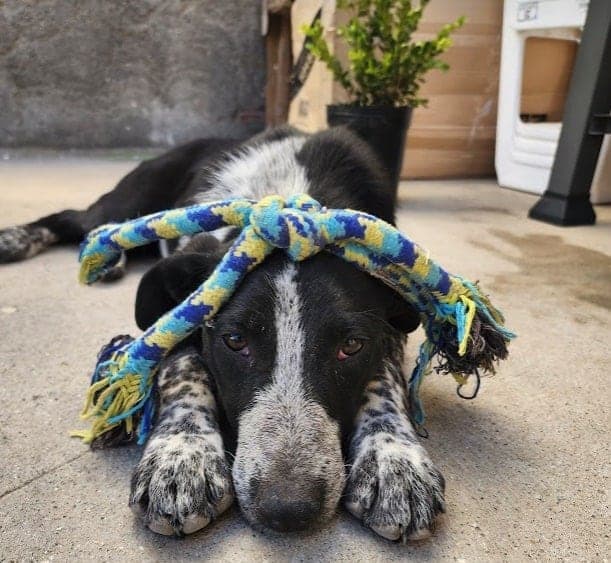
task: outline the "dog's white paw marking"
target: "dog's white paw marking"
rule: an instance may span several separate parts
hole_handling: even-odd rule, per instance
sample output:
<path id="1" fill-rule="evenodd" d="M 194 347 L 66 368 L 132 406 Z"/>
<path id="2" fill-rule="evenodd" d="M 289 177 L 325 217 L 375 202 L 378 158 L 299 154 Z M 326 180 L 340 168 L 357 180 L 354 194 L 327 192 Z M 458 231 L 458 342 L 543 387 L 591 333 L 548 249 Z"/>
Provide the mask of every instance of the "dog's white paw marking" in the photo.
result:
<path id="1" fill-rule="evenodd" d="M 424 539 L 430 535 L 437 514 L 444 511 L 444 480 L 442 475 L 433 465 L 422 446 L 416 443 L 404 443 L 389 435 L 370 437 L 371 443 L 369 447 L 363 448 L 355 460 L 350 471 L 346 488 L 345 503 L 347 510 L 375 532 L 386 539 L 407 541 Z"/>
<path id="2" fill-rule="evenodd" d="M 223 453 L 219 453 L 217 449 L 200 436 L 187 436 L 179 435 L 152 437 L 132 478 L 131 492 L 129 504 L 133 511 L 154 532 L 165 535 L 184 535 L 193 533 L 207 526 L 212 520 L 230 507 L 233 502 L 234 496 L 231 475 Z"/>

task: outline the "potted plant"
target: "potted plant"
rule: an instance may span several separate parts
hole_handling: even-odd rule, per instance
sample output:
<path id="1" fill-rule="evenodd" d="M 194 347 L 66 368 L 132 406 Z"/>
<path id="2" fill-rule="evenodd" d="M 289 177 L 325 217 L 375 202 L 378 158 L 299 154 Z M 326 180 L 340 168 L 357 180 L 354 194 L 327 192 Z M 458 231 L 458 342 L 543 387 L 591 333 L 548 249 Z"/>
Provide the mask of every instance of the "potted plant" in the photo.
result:
<path id="1" fill-rule="evenodd" d="M 426 105 L 427 101 L 418 94 L 427 72 L 433 69 L 447 70 L 449 65 L 438 57 L 451 45 L 450 34 L 464 24 L 463 17 L 442 27 L 435 37 L 428 40 L 414 41 L 411 36 L 417 29 L 428 0 L 338 0 L 337 8 L 348 11 L 349 18 L 346 24 L 337 27 L 335 32 L 347 46 L 347 66 L 332 53 L 323 35 L 325 31 L 319 19 L 303 28 L 306 38 L 306 46 L 312 54 L 326 64 L 335 79 L 351 97 L 351 103 L 327 106 L 327 121 L 330 126 L 347 125 L 353 129 L 375 148 L 389 172 L 396 187 L 398 183 L 407 130 L 413 108 Z"/>

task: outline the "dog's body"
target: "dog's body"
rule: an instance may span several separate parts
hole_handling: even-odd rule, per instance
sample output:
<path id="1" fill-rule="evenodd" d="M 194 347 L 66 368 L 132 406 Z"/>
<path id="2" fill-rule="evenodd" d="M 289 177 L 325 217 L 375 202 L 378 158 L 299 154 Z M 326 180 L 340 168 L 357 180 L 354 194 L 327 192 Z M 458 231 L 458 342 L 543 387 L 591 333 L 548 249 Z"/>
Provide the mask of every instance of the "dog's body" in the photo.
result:
<path id="1" fill-rule="evenodd" d="M 201 528 L 231 505 L 235 495 L 244 514 L 254 526 L 284 531 L 307 529 L 330 518 L 343 494 L 347 509 L 380 535 L 394 540 L 426 536 L 443 504 L 444 480 L 418 441 L 407 411 L 406 383 L 402 365 L 405 335 L 419 325 L 416 313 L 392 291 L 373 278 L 325 252 L 296 265 L 279 251 L 250 274 L 218 316 L 165 361 L 158 376 L 160 409 L 157 423 L 132 479 L 131 506 L 152 530 L 166 534 L 189 534 Z M 79 242 L 91 228 L 168 208 L 238 196 L 258 199 L 267 194 L 307 193 L 329 207 L 361 209 L 392 222 L 395 212 L 391 185 L 368 146 L 346 130 L 333 130 L 309 136 L 284 127 L 243 142 L 212 140 L 196 141 L 142 164 L 86 211 L 64 211 L 25 225 L 0 231 L 0 263 L 31 257 L 53 243 Z M 203 282 L 223 255 L 235 233 L 226 231 L 179 241 L 173 254 L 162 259 L 142 279 L 135 302 L 138 326 L 146 328 Z M 123 261 L 109 276 L 119 277 L 126 265 Z M 227 461 L 225 447 L 236 454 L 232 466 Z"/>

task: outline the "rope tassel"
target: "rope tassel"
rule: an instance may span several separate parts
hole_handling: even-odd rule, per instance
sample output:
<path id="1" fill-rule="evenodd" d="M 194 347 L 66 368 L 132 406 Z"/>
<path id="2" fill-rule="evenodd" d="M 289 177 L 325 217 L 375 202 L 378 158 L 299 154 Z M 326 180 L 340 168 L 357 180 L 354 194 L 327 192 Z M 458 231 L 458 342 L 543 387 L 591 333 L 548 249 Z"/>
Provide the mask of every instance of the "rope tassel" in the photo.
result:
<path id="1" fill-rule="evenodd" d="M 72 433 L 94 446 L 120 443 L 136 436 L 139 443 L 144 443 L 150 430 L 154 412 L 153 392 L 154 376 L 160 362 L 178 344 L 214 316 L 233 294 L 246 275 L 257 266 L 276 248 L 284 249 L 293 261 L 302 261 L 325 249 L 383 281 L 406 299 L 420 314 L 427 339 L 422 345 L 416 367 L 409 382 L 413 419 L 420 424 L 425 420 L 418 396 L 419 386 L 434 357 L 439 361 L 435 371 L 453 374 L 460 387 L 472 373 L 479 377 L 479 370 L 494 372 L 496 362 L 507 357 L 507 344 L 515 336 L 504 327 L 503 316 L 475 284 L 445 271 L 421 248 L 391 225 L 369 214 L 351 210 L 328 210 L 307 195 L 299 194 L 285 201 L 281 196 L 269 196 L 258 202 L 236 199 L 161 212 L 121 224 L 100 227 L 88 235 L 81 249 L 79 278 L 83 283 L 92 284 L 115 263 L 122 251 L 165 239 L 215 230 L 224 226 L 235 226 L 242 231 L 209 278 L 180 304 L 163 316 L 136 339 L 126 336 L 115 337 L 100 353 L 82 417 L 93 422 L 91 430 Z"/>

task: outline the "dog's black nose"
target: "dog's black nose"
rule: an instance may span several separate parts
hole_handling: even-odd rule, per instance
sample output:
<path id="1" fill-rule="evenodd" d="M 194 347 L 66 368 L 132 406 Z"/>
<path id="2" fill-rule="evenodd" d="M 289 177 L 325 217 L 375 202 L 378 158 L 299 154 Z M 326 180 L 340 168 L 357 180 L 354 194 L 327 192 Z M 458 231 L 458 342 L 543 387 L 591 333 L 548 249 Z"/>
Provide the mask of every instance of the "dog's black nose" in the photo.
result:
<path id="1" fill-rule="evenodd" d="M 263 486 L 259 488 L 259 510 L 263 523 L 268 527 L 277 531 L 284 532 L 305 530 L 315 522 L 322 509 L 324 492 L 323 488 L 318 486 L 310 487 L 288 484 L 275 484 L 267 487 Z"/>

